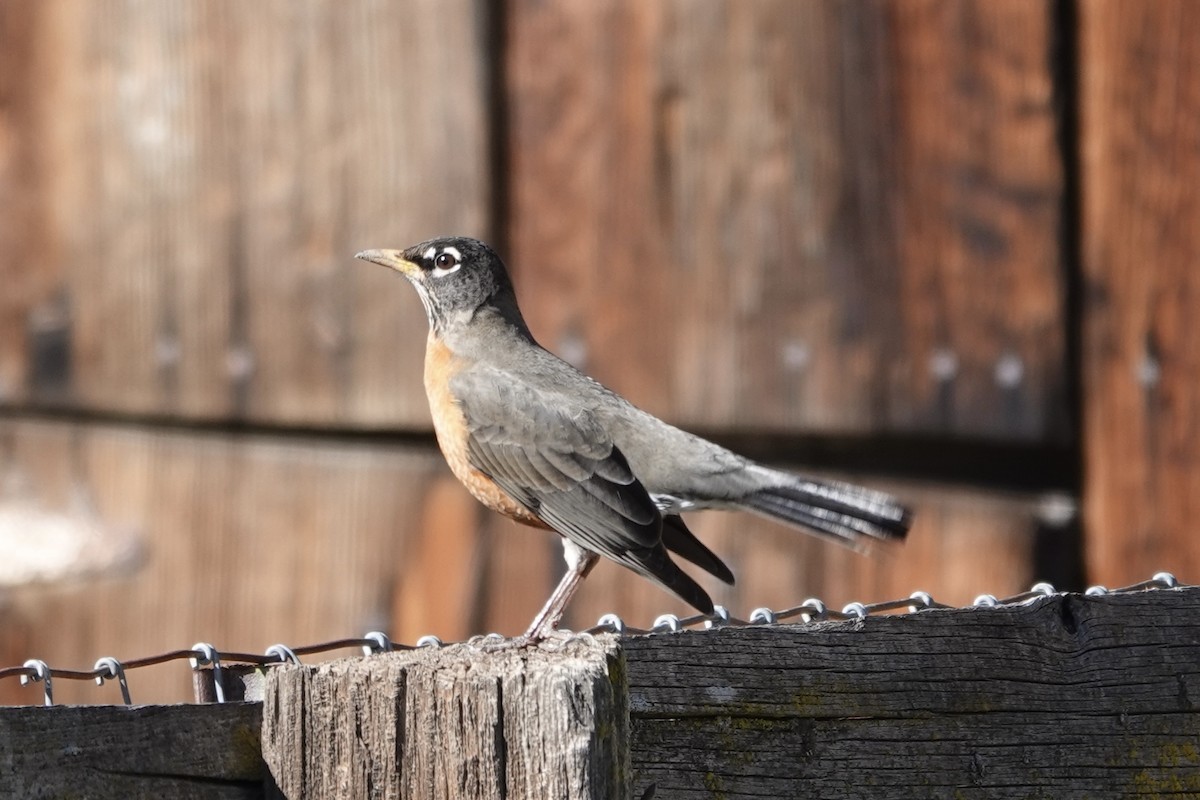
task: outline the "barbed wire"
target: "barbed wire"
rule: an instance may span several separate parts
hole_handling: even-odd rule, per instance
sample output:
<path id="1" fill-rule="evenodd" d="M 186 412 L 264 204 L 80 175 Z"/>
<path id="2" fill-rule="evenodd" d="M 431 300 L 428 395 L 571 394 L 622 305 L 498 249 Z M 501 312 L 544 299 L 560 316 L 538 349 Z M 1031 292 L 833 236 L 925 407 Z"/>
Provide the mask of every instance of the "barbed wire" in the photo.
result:
<path id="1" fill-rule="evenodd" d="M 108 656 L 98 659 L 91 670 L 52 669 L 43 659 L 29 659 L 22 665 L 0 669 L 0 680 L 18 677 L 23 686 L 37 681 L 42 684 L 44 705 L 53 705 L 52 681 L 56 679 L 92 681 L 100 685 L 117 679 L 124 704 L 132 704 L 126 676 L 127 671 L 178 661 L 188 660 L 193 671 L 211 670 L 217 702 L 225 701 L 221 672 L 223 668 L 270 667 L 287 663 L 300 664 L 300 657 L 358 648 L 366 655 L 444 646 L 437 636 L 423 636 L 412 645 L 393 642 L 384 632 L 372 631 L 361 637 L 344 638 L 298 647 L 275 643 L 262 654 L 242 652 L 219 653 L 210 643 L 199 642 L 190 648 L 124 661 Z M 776 611 L 765 607 L 755 608 L 745 620 L 734 617 L 722 606 L 716 606 L 713 614 L 682 617 L 672 614 L 658 616 L 649 628 L 630 627 L 616 614 L 604 614 L 594 626 L 576 633 L 584 635 L 610 633 L 621 635 L 641 635 L 679 631 L 701 625 L 705 628 L 762 626 L 785 623 L 798 619 L 801 623 L 858 620 L 899 611 L 914 613 L 927 609 L 990 608 L 1026 604 L 1042 598 L 1064 594 L 1048 583 L 1039 582 L 1024 592 L 1001 598 L 988 594 L 978 595 L 970 606 L 955 606 L 936 602 L 927 592 L 915 591 L 907 597 L 872 603 L 851 602 L 840 610 L 830 609 L 819 598 L 809 598 L 799 605 Z M 1096 585 L 1084 590 L 1087 596 L 1136 593 L 1141 591 L 1180 588 L 1177 578 L 1169 572 L 1157 572 L 1148 580 L 1113 589 Z M 502 641 L 504 637 L 496 633 L 490 633 L 467 641 Z"/>

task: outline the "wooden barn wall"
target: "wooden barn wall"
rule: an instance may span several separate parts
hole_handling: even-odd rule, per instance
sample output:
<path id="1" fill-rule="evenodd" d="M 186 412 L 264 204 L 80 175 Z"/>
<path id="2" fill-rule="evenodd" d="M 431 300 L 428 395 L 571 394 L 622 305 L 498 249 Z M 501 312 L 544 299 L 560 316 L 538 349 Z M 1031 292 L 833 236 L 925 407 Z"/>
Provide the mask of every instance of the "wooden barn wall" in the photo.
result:
<path id="1" fill-rule="evenodd" d="M 13 84 L 4 114 L 15 180 L 5 196 L 24 216 L 8 233 L 21 286 L 6 299 L 6 336 L 0 352 L 0 383 L 9 402 L 119 414 L 309 426 L 425 426 L 428 417 L 418 383 L 409 379 L 420 365 L 425 327 L 418 304 L 384 274 L 350 258 L 360 248 L 415 241 L 435 231 L 489 233 L 491 192 L 485 33 L 478 4 L 464 0 L 394 3 L 271 0 L 161 3 L 21 0 L 6 4 L 5 80 Z"/>
<path id="2" fill-rule="evenodd" d="M 1120 582 L 1129 574 L 1169 566 L 1192 581 L 1200 581 L 1200 540 L 1195 529 L 1200 510 L 1200 220 L 1200 52 L 1200 6 L 1186 0 L 1146 3 L 1103 0 L 1080 5 L 1079 49 L 1083 62 L 1080 113 L 1081 230 L 1083 263 L 1084 345 L 1086 551 L 1088 572 L 1099 582 Z"/>
<path id="3" fill-rule="evenodd" d="M 1051 20 L 1045 0 L 954 2 L 661 2 L 547 3 L 513 0 L 508 53 L 512 255 L 533 327 L 603 380 L 622 386 L 650 409 L 693 425 L 867 434 L 885 431 L 1039 441 L 1065 437 L 1063 278 L 1059 253 L 1063 183 L 1050 70 Z"/>
<path id="4" fill-rule="evenodd" d="M 209 640 L 228 650 L 307 643 L 383 627 L 400 640 L 521 631 L 561 573 L 558 543 L 484 511 L 456 484 L 433 447 L 419 374 L 426 328 L 419 302 L 399 277 L 351 258 L 362 247 L 398 247 L 447 231 L 490 237 L 508 257 L 530 324 L 543 343 L 659 415 L 732 441 L 753 435 L 770 461 L 828 472 L 819 442 L 853 442 L 863 454 L 843 476 L 893 490 L 917 506 L 917 524 L 906 546 L 863 558 L 740 514 L 699 515 L 693 526 L 739 574 L 737 587 L 708 586 L 737 613 L 822 596 L 831 606 L 927 591 L 947 603 L 1018 591 L 1081 553 L 1063 527 L 1075 499 L 1084 503 L 1088 578 L 1118 585 L 1166 568 L 1197 580 L 1200 550 L 1188 533 L 1196 375 L 1187 270 L 1198 250 L 1190 220 L 1197 159 L 1196 13 L 1182 0 L 1151 4 L 1057 0 L 761 0 L 556 2 L 457 0 L 160 3 L 11 0 L 0 4 L 0 509 L 34 510 L 97 534 L 69 579 L 0 588 L 0 667 L 38 656 L 60 666 L 88 666 L 101 654 L 129 658 Z M 655 587 L 605 563 L 586 582 L 567 622 L 581 628 L 611 610 L 640 625 L 684 607 Z M 979 444 L 982 459 L 1007 452 L 1042 477 L 980 482 L 907 470 L 898 440 L 920 461 Z M 137 674 L 136 700 L 187 698 L 187 670 L 177 665 Z M 1048 478 L 1038 462 L 1059 452 L 1075 453 L 1083 469 Z M 37 702 L 36 692 L 3 681 L 0 702 Z M 15 556 L 31 543 L 0 523 L 0 546 Z M 95 687 L 61 683 L 62 701 L 96 700 Z M 891 449 L 882 466 L 869 459 L 874 441 Z M 1083 498 L 1052 494 L 1081 479 Z"/>

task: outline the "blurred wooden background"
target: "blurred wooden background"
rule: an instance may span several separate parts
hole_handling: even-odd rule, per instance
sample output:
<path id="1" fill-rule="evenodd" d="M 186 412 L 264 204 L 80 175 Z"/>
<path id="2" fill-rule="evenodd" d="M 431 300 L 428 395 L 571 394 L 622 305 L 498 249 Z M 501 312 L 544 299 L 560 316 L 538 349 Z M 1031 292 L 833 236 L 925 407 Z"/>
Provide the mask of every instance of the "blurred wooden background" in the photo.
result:
<path id="1" fill-rule="evenodd" d="M 59 667 L 87 667 L 101 655 L 131 658 L 209 641 L 232 651 L 311 643 L 382 627 L 399 639 L 521 631 L 561 573 L 559 543 L 483 511 L 455 482 L 435 452 L 419 377 L 426 323 L 414 294 L 397 276 L 351 259 L 363 247 L 398 247 L 451 231 L 489 238 L 509 260 L 530 325 L 543 343 L 653 412 L 772 463 L 849 477 L 898 492 L 919 509 L 907 546 L 865 559 L 746 516 L 709 514 L 693 525 L 739 574 L 739 585 L 713 594 L 739 614 L 821 595 L 830 605 L 893 598 L 922 588 L 946 603 L 1019 591 L 1041 578 L 1066 588 L 1135 582 L 1162 568 L 1200 581 L 1200 546 L 1189 528 L 1200 507 L 1200 225 L 1200 6 L 1187 0 L 654 0 L 404 0 L 212 0 L 0 0 L 0 555 L 0 667 L 38 656 Z M 608 563 L 591 576 L 568 621 L 582 628 L 610 610 L 639 625 L 682 604 Z M 186 699 L 190 677 L 178 664 L 130 675 L 135 701 Z M 59 683 L 62 702 L 112 701 L 114 689 Z M 38 702 L 37 692 L 3 681 L 0 702 Z"/>

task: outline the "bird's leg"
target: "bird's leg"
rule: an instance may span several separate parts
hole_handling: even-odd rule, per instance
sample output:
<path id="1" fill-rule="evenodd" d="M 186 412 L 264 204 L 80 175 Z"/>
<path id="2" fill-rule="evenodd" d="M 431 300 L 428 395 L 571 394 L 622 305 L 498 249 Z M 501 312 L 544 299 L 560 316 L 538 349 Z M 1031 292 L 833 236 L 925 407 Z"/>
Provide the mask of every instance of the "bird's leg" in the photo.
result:
<path id="1" fill-rule="evenodd" d="M 522 639 L 526 643 L 535 643 L 545 638 L 555 631 L 565 611 L 567 605 L 582 581 L 590 572 L 599 559 L 597 554 L 579 547 L 569 540 L 564 538 L 564 556 L 568 565 L 568 570 L 544 606 L 535 617 Z"/>

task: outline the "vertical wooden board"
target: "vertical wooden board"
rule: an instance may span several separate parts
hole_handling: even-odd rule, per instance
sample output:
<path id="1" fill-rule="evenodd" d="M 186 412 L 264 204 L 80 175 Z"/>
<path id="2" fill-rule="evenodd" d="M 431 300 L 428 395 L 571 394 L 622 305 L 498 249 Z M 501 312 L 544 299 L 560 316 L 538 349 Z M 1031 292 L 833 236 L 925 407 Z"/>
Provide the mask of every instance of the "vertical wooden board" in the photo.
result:
<path id="1" fill-rule="evenodd" d="M 1195 378 L 1200 373 L 1199 278 L 1195 267 L 1200 257 L 1200 195 L 1200 55 L 1194 45 L 1200 35 L 1200 7 L 1184 0 L 1149 3 L 1099 1 L 1079 4 L 1080 97 L 1084 352 L 1085 490 L 1086 554 L 1090 580 L 1117 585 L 1164 568 L 1186 580 L 1200 574 L 1200 550 L 1193 527 L 1200 510 L 1200 395 Z"/>
<path id="2" fill-rule="evenodd" d="M 427 416 L 417 380 L 421 348 L 403 346 L 423 338 L 425 323 L 418 303 L 394 277 L 352 259 L 354 251 L 368 247 L 402 246 L 442 231 L 487 234 L 490 199 L 484 7 L 474 1 L 374 3 L 367 0 L 243 3 L 225 0 L 210 3 L 53 0 L 36 5 L 36 36 L 4 82 L 18 99 L 36 90 L 32 112 L 6 125 L 8 148 L 37 167 L 30 189 L 0 193 L 0 217 L 38 221 L 3 235 L 14 262 L 4 268 L 37 288 L 4 305 L 4 330 L 21 328 L 47 301 L 59 316 L 44 321 L 64 343 L 70 403 L 99 409 L 196 417 L 232 417 L 288 423 L 424 424 Z M 6 345 L 2 375 L 15 381 L 22 366 Z M 25 392 L 34 403 L 65 399 L 34 385 Z M 41 273 L 63 276 L 50 290 L 37 284 Z"/>
<path id="3" fill-rule="evenodd" d="M 0 5 L 0 210 L 0 252 L 7 254 L 0 262 L 0 403 L 21 401 L 34 385 L 51 396 L 63 391 L 61 323 L 64 317 L 54 290 L 62 283 L 49 270 L 52 243 L 46 238 L 45 222 L 40 203 L 41 174 L 45 165 L 40 162 L 38 149 L 28 132 L 36 127 L 42 106 L 39 102 L 39 86 L 27 76 L 45 66 L 40 61 L 41 16 L 37 2 L 24 0 Z"/>
<path id="4" fill-rule="evenodd" d="M 149 433 L 130 428 L 61 425 L 57 423 L 6 423 L 4 427 L 16 440 L 13 459 L 36 500 L 48 508 L 93 515 L 113 530 L 133 529 L 140 535 L 145 552 L 139 569 L 68 584 L 9 590 L 1 642 L 13 638 L 22 652 L 3 651 L 5 667 L 34 656 L 58 667 L 87 668 L 102 654 L 128 659 L 189 647 L 196 641 L 211 641 L 218 649 L 261 652 L 272 643 L 302 645 L 389 628 L 394 592 L 419 535 L 421 505 L 430 476 L 444 469 L 432 454 L 363 445 L 339 445 L 187 433 Z M 136 702 L 190 700 L 190 677 L 185 661 L 130 673 L 130 687 Z M 116 689 L 63 681 L 55 687 L 60 702 L 113 702 Z M 3 700 L 37 701 L 36 690 L 15 688 L 15 681 L 2 681 Z M 67 499 L 77 489 L 91 497 L 90 510 L 72 511 Z"/>
<path id="5" fill-rule="evenodd" d="M 910 426 L 1024 439 L 1066 439 L 1073 434 L 1066 413 L 1064 269 L 1061 260 L 1063 174 L 1053 82 L 1053 3 L 1037 0 L 1003 3 L 930 1 L 889 4 L 897 57 L 895 89 L 903 99 L 894 112 L 898 129 L 897 164 L 903 189 L 895 196 L 904 327 L 919 379 L 893 385 L 891 391 L 913 407 L 898 409 L 897 419 Z"/>
<path id="6" fill-rule="evenodd" d="M 765 2 L 549 4 L 520 0 L 507 6 L 512 261 L 531 324 L 548 345 L 658 413 L 692 424 L 866 432 L 879 429 L 1042 439 L 1064 439 L 1062 292 L 1058 246 L 1062 184 L 1050 72 L 1050 4 L 1046 1 L 918 0 L 903 3 Z"/>
<path id="7" fill-rule="evenodd" d="M 250 414 L 269 418 L 327 420 L 345 415 L 357 423 L 423 424 L 428 416 L 418 376 L 426 325 L 420 306 L 403 280 L 373 265 L 350 260 L 353 253 L 368 247 L 402 247 L 443 232 L 488 235 L 491 182 L 484 5 L 471 0 L 423 1 L 399 4 L 319 2 L 297 15 L 288 1 L 277 4 L 295 27 L 271 33 L 272 54 L 253 36 L 238 51 L 249 59 L 244 74 L 270 76 L 254 86 L 258 96 L 239 93 L 249 153 L 240 163 L 251 208 L 264 211 L 266 227 L 245 238 L 248 344 L 262 370 L 261 391 L 251 386 Z M 295 105 L 266 116 L 254 113 L 259 104 L 292 90 Z M 247 26 L 261 24 L 259 8 L 236 4 Z M 292 173 L 299 179 L 261 195 L 256 188 Z M 306 397 L 296 389 L 322 391 L 319 398 Z"/>
<path id="8" fill-rule="evenodd" d="M 482 630 L 512 636 L 522 634 L 545 603 L 565 572 L 561 541 L 557 534 L 524 526 L 488 511 L 484 516 L 485 530 L 482 540 L 488 552 L 480 595 Z"/>
<path id="9" fill-rule="evenodd" d="M 393 634 L 399 641 L 412 642 L 425 635 L 435 635 L 446 641 L 462 640 L 478 631 L 481 583 L 488 551 L 482 540 L 484 535 L 482 518 L 486 511 L 457 481 L 448 471 L 430 483 L 422 500 L 421 515 L 416 534 L 401 565 L 394 597 Z"/>

